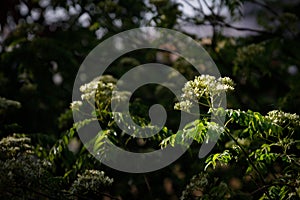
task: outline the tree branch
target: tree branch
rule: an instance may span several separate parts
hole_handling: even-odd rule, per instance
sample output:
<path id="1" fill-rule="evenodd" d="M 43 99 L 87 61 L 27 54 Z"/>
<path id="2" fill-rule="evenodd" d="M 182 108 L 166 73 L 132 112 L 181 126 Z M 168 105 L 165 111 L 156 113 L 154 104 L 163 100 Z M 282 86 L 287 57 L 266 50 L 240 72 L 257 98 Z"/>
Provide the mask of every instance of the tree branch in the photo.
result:
<path id="1" fill-rule="evenodd" d="M 264 180 L 264 178 L 257 168 L 256 166 L 246 151 L 238 142 L 231 134 L 230 132 L 225 129 L 225 131 L 230 138 L 232 138 L 233 141 L 239 146 L 246 157 L 250 165 L 251 165 L 258 175 L 261 181 L 265 186 L 266 184 Z M 271 198 L 268 193 L 269 192 L 265 191 L 264 192 L 267 196 L 270 200 Z"/>
<path id="2" fill-rule="evenodd" d="M 225 22 L 219 22 L 219 25 L 222 26 L 233 29 L 240 31 L 247 31 L 254 32 L 262 34 L 275 35 L 275 33 L 263 30 L 249 28 L 243 27 L 237 27 Z"/>

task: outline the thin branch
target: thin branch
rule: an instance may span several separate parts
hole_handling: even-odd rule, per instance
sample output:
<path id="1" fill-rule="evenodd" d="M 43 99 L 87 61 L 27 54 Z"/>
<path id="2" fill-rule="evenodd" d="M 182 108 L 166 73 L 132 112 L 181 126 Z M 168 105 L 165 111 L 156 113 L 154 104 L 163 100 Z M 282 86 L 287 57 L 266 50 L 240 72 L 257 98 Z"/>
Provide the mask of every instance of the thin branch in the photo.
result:
<path id="1" fill-rule="evenodd" d="M 212 7 L 209 6 L 206 0 L 203 0 L 203 1 L 206 6 L 211 12 L 212 15 L 215 16 L 215 14 Z"/>
<path id="2" fill-rule="evenodd" d="M 220 22 L 219 25 L 222 26 L 233 29 L 240 31 L 247 31 L 254 32 L 262 34 L 275 35 L 275 33 L 266 31 L 265 30 L 261 30 L 249 28 L 243 27 L 237 27 L 225 22 Z"/>
<path id="3" fill-rule="evenodd" d="M 266 4 L 260 2 L 256 0 L 252 0 L 249 2 L 253 2 L 251 3 L 256 4 L 264 8 L 274 15 L 277 16 L 279 16 L 279 12 L 278 14 L 276 11 Z"/>
<path id="4" fill-rule="evenodd" d="M 144 179 L 148 190 L 151 194 L 151 188 L 147 177 L 145 176 L 147 175 L 144 175 Z"/>
<path id="5" fill-rule="evenodd" d="M 264 8 L 275 16 L 277 17 L 280 16 L 280 13 L 276 12 L 273 8 L 264 3 L 260 2 L 256 0 L 252 0 L 249 2 L 253 2 L 251 3 L 256 4 Z M 286 29 L 294 36 L 296 36 L 296 34 L 291 30 L 289 26 L 286 26 Z"/>
<path id="6" fill-rule="evenodd" d="M 266 184 L 264 180 L 264 177 L 262 175 L 259 171 L 258 169 L 246 151 L 239 143 L 231 134 L 230 132 L 225 129 L 225 131 L 230 138 L 232 138 L 233 141 L 239 146 L 246 157 L 250 165 L 251 165 L 258 175 L 261 181 L 265 186 Z M 268 191 L 264 191 L 264 192 L 267 196 L 270 200 L 271 198 L 267 192 Z"/>
<path id="7" fill-rule="evenodd" d="M 152 192 L 148 179 L 146 175 L 144 175 L 144 179 L 147 186 L 148 192 L 149 190 L 150 198 L 153 199 L 154 199 L 152 193 Z"/>
<path id="8" fill-rule="evenodd" d="M 229 136 L 241 149 L 246 157 L 250 164 L 257 173 L 259 176 L 262 182 L 262 183 L 266 184 L 265 183 L 263 176 L 260 173 L 256 166 L 253 162 L 251 158 L 249 156 L 245 149 L 241 146 L 237 140 L 232 136 L 230 132 L 225 130 L 225 131 Z"/>
<path id="9" fill-rule="evenodd" d="M 200 1 L 201 0 L 197 0 L 199 7 L 199 8 L 201 11 L 202 13 L 203 11 L 203 7 Z"/>
<path id="10" fill-rule="evenodd" d="M 290 184 L 284 183 L 273 183 L 271 184 L 265 185 L 257 189 L 252 192 L 251 191 L 251 195 L 253 195 L 258 192 L 262 190 L 265 190 L 272 186 L 287 186 L 291 188 L 295 193 L 297 192 L 295 188 L 296 187 Z"/>
<path id="11" fill-rule="evenodd" d="M 202 12 L 202 9 L 200 8 L 198 8 L 191 4 L 188 0 L 185 0 L 183 1 L 193 9 L 196 11 Z"/>
<path id="12" fill-rule="evenodd" d="M 217 7 L 219 8 L 217 12 L 217 15 L 220 16 L 221 12 L 221 11 L 224 6 L 225 1 L 221 0 L 220 3 L 221 4 Z"/>
<path id="13" fill-rule="evenodd" d="M 98 193 L 103 196 L 105 196 L 111 198 L 113 200 L 121 200 L 117 197 L 115 197 L 107 193 L 102 192 Z"/>
<path id="14" fill-rule="evenodd" d="M 251 195 L 253 195 L 258 192 L 262 190 L 264 190 L 264 191 L 270 187 L 271 186 L 273 185 L 265 185 L 257 189 L 252 192 L 251 191 Z"/>

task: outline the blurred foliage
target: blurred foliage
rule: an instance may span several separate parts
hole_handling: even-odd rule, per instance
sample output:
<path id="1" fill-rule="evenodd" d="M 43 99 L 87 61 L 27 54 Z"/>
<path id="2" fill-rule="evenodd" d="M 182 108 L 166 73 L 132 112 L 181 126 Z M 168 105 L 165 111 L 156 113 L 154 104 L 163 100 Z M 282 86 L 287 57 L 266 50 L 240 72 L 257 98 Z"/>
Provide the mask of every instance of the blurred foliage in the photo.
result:
<path id="1" fill-rule="evenodd" d="M 300 107 L 299 60 L 299 13 L 300 1 L 214 0 L 196 0 L 192 1 L 158 0 L 141 1 L 127 0 L 61 0 L 1 0 L 0 9 L 0 199 L 183 199 L 300 199 L 299 120 Z M 200 76 L 184 58 L 178 58 L 170 53 L 151 50 L 134 51 L 122 56 L 112 63 L 105 75 L 81 87 L 82 101 L 72 102 L 71 97 L 74 79 L 82 61 L 95 46 L 108 37 L 125 30 L 149 25 L 180 30 L 190 35 L 206 49 L 225 78 L 219 80 L 212 77 Z M 171 165 L 159 171 L 145 174 L 131 174 L 115 171 L 103 165 L 88 152 L 80 140 L 76 130 L 94 121 L 100 122 L 102 129 L 92 146 L 103 157 L 102 140 L 106 136 L 116 145 L 130 151 L 141 152 L 162 148 L 169 144 L 184 143 L 184 139 L 191 138 L 195 141 L 184 155 Z M 115 120 L 110 107 L 112 91 L 117 80 L 125 73 L 136 66 L 151 62 L 159 62 L 173 67 L 190 80 L 183 89 L 183 93 L 190 94 L 177 99 L 165 87 L 150 85 L 139 88 L 130 99 L 130 116 L 121 115 Z M 132 117 L 135 122 L 143 127 L 149 127 L 148 109 L 155 103 L 160 103 L 165 107 L 169 117 L 164 127 L 155 136 L 145 139 L 138 138 L 139 130 L 135 131 L 134 136 L 128 136 L 119 128 L 114 120 L 126 121 L 126 117 Z M 226 114 L 226 124 L 224 128 L 212 123 L 204 111 L 215 112 L 211 107 L 212 97 L 220 92 L 232 91 L 234 86 L 234 91 L 227 94 L 228 109 L 217 111 Z M 212 128 L 221 137 L 210 155 L 203 159 L 196 160 L 200 146 L 207 138 L 207 128 Z M 188 124 L 183 131 L 177 131 L 180 120 L 180 110 L 191 112 L 198 105 L 201 109 L 201 118 Z M 80 113 L 80 107 L 89 103 L 90 95 L 96 95 L 96 112 L 88 113 L 86 121 L 74 123 L 71 115 Z M 255 17 L 258 22 L 257 28 L 236 21 Z M 125 101 L 131 94 L 122 90 L 113 101 Z M 227 33 L 231 30 L 246 34 L 242 37 L 231 36 Z"/>
<path id="2" fill-rule="evenodd" d="M 107 187 L 112 184 L 113 180 L 105 176 L 104 173 L 96 170 L 85 170 L 82 174 L 78 174 L 78 178 L 75 180 L 68 180 L 61 176 L 56 176 L 51 172 L 52 164 L 37 152 L 44 150 L 41 148 L 37 149 L 31 144 L 31 140 L 23 134 L 16 134 L 2 139 L 0 142 L 1 155 L 0 160 L 0 188 L 1 198 L 6 199 L 78 199 L 82 194 L 86 200 L 88 196 L 99 197 L 103 196 L 102 192 L 105 192 Z M 72 185 L 69 189 L 67 185 Z"/>

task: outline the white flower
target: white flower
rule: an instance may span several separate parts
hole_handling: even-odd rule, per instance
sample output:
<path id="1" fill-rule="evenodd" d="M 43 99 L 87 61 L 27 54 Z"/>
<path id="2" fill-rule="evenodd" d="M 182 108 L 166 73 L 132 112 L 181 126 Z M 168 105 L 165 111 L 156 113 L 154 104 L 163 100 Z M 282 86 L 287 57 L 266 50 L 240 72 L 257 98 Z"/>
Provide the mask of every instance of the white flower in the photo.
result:
<path id="1" fill-rule="evenodd" d="M 82 106 L 82 102 L 80 101 L 76 101 L 72 102 L 70 107 L 71 107 L 72 110 L 79 110 L 80 106 Z"/>
<path id="2" fill-rule="evenodd" d="M 185 111 L 190 109 L 191 107 L 188 102 L 202 101 L 203 100 L 207 99 L 208 101 L 212 100 L 215 96 L 220 94 L 223 92 L 234 90 L 234 85 L 233 81 L 229 78 L 228 77 L 220 78 L 216 79 L 214 76 L 206 75 L 202 75 L 197 77 L 192 81 L 188 81 L 185 85 L 183 89 L 182 88 L 183 93 L 181 96 L 181 101 L 177 104 L 175 105 L 175 109 L 185 110 Z"/>
<path id="3" fill-rule="evenodd" d="M 132 93 L 127 91 L 116 91 L 112 94 L 115 94 L 113 95 L 111 100 L 115 103 L 119 103 L 128 101 L 130 98 Z"/>
<path id="4" fill-rule="evenodd" d="M 299 115 L 296 114 L 286 113 L 282 111 L 276 110 L 275 110 L 268 112 L 268 113 L 266 117 L 268 119 L 272 122 L 279 125 L 282 125 L 288 122 L 292 124 L 294 126 L 300 126 L 300 119 Z"/>
<path id="5" fill-rule="evenodd" d="M 82 100 L 89 100 L 96 97 L 95 96 L 96 91 L 94 90 L 92 91 L 91 91 L 88 93 L 82 94 L 81 97 Z"/>
<path id="6" fill-rule="evenodd" d="M 193 105 L 191 101 L 187 100 L 183 101 L 180 102 L 175 104 L 174 109 L 178 110 L 187 111 L 185 112 L 190 112 L 190 110 L 192 106 Z"/>
<path id="7" fill-rule="evenodd" d="M 97 89 L 98 87 L 99 82 L 98 82 L 94 80 L 94 81 L 91 82 L 83 85 L 80 87 L 80 91 L 83 93 L 88 93 Z"/>

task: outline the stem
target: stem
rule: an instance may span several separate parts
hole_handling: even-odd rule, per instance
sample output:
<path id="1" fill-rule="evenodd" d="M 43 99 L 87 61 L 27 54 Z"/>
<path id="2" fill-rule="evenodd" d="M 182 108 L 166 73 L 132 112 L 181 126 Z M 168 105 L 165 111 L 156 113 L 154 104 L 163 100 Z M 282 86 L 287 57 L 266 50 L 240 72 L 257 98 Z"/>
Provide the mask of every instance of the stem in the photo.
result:
<path id="1" fill-rule="evenodd" d="M 197 102 L 198 104 L 206 107 L 210 107 L 210 105 L 200 102 Z"/>
<path id="2" fill-rule="evenodd" d="M 149 192 L 149 196 L 150 194 L 151 199 L 154 199 L 152 195 L 152 193 L 150 185 L 148 179 L 146 175 L 144 175 L 144 179 L 148 190 Z"/>
<path id="3" fill-rule="evenodd" d="M 235 119 L 231 118 L 224 124 L 224 127 L 228 127 L 227 126 L 230 122 L 234 120 Z"/>
<path id="4" fill-rule="evenodd" d="M 253 161 L 251 159 L 246 151 L 238 142 L 231 134 L 229 131 L 228 132 L 226 128 L 225 130 L 226 134 L 239 146 L 246 157 L 250 165 L 251 165 L 258 175 L 261 181 L 265 186 L 266 184 L 264 180 L 264 178 L 257 168 Z M 265 191 L 264 192 L 269 199 L 271 199 L 271 198 L 268 193 L 269 192 Z"/>

